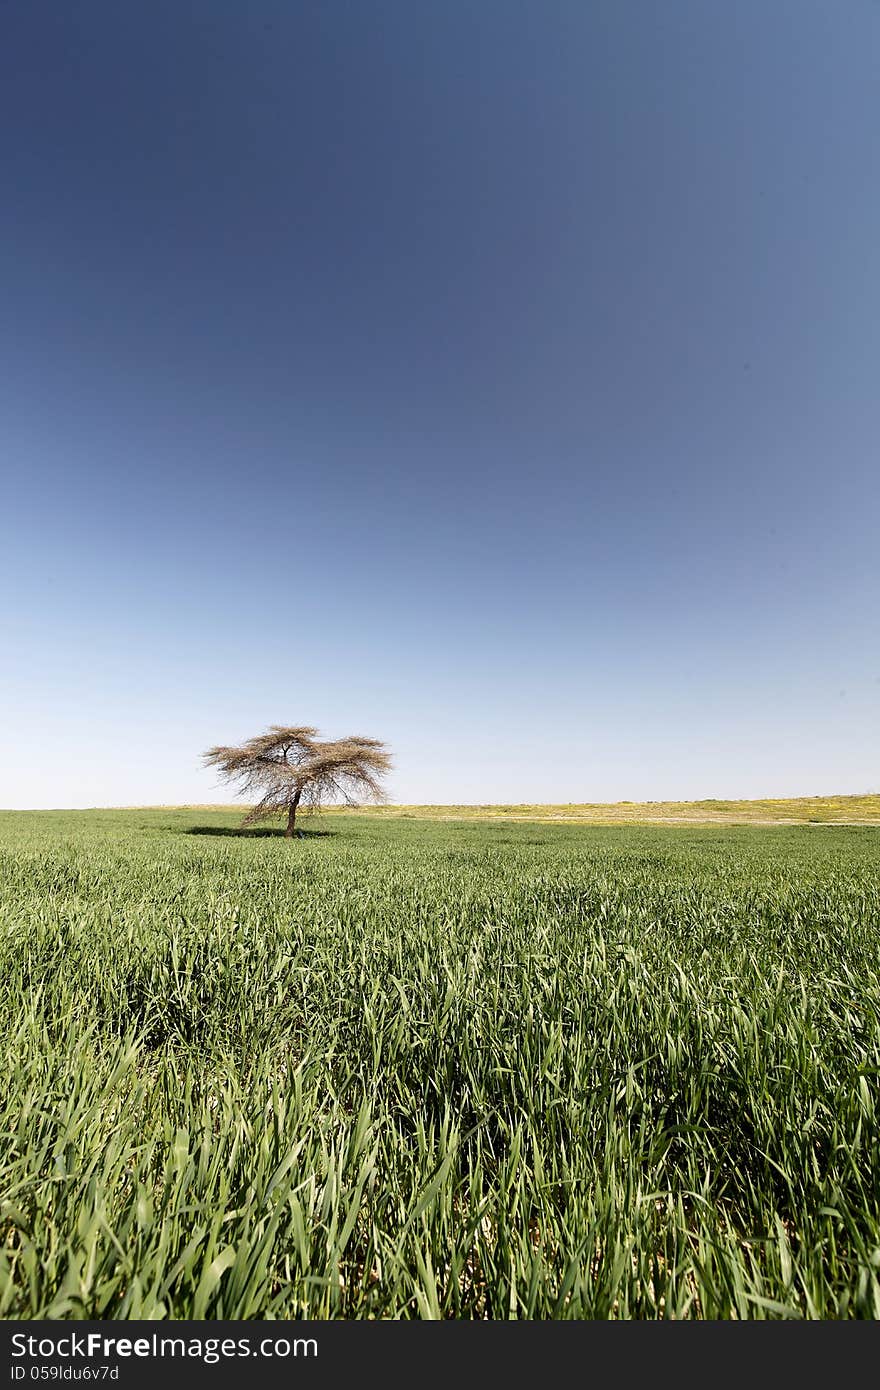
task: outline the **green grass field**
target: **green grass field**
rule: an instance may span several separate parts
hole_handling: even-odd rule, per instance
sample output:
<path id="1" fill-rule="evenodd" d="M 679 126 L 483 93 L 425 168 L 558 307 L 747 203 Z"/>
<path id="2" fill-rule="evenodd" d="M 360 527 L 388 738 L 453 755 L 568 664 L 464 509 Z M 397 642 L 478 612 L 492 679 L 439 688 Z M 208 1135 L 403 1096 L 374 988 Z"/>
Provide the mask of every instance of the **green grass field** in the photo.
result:
<path id="1" fill-rule="evenodd" d="M 232 811 L 0 813 L 0 969 L 3 1043 L 0 1312 L 5 1318 L 217 1318 L 364 1317 L 707 1318 L 880 1317 L 880 830 L 870 827 L 626 826 L 332 815 L 299 842 L 259 830 L 238 836 Z"/>

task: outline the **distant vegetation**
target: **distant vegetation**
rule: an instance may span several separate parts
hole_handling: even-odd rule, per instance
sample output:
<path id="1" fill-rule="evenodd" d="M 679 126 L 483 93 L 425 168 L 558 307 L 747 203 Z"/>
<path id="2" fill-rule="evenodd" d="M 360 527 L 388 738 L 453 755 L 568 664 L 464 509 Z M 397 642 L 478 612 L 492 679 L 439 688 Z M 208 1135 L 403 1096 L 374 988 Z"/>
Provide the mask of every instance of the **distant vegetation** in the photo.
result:
<path id="1" fill-rule="evenodd" d="M 383 815 L 444 819 L 477 819 L 565 820 L 603 824 L 661 821 L 681 821 L 712 823 L 861 823 L 880 824 L 880 793 L 867 795 L 753 800 L 723 800 L 597 803 L 571 804 L 516 804 L 389 806 L 380 809 Z M 375 808 L 362 808 L 362 814 L 376 814 Z"/>
<path id="2" fill-rule="evenodd" d="M 4 1083 L 0 1097 L 0 1314 L 7 1318 L 568 1317 L 621 1318 L 880 1317 L 880 890 L 877 829 L 610 827 L 330 816 L 290 854 L 281 829 L 239 830 L 234 812 L 198 811 L 0 814 L 0 1004 Z"/>

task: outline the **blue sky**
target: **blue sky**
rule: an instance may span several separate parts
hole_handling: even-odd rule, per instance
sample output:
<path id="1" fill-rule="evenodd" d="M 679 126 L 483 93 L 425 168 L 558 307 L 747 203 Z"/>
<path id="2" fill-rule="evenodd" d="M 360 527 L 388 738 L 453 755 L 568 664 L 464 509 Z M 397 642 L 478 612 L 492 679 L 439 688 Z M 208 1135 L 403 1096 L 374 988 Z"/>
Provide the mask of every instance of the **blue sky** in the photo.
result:
<path id="1" fill-rule="evenodd" d="M 199 763 L 200 750 L 286 721 L 385 738 L 396 756 L 391 793 L 399 801 L 571 801 L 880 791 L 880 179 L 880 7 L 871 0 L 670 0 L 662 5 L 614 0 L 400 0 L 122 5 L 6 0 L 0 18 L 0 111 L 6 192 L 0 228 L 0 574 L 0 805 L 25 807 L 220 801 L 229 795 Z"/>

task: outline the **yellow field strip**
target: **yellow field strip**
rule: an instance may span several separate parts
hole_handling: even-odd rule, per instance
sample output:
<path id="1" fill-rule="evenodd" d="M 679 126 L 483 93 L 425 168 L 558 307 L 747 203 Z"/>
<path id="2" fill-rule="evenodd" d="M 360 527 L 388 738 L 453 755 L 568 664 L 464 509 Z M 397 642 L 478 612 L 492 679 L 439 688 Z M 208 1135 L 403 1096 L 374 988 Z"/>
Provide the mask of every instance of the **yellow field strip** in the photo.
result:
<path id="1" fill-rule="evenodd" d="M 689 802 L 662 801 L 639 803 L 530 804 L 432 805 L 366 805 L 355 808 L 328 808 L 327 813 L 387 818 L 476 821 L 536 821 L 562 823 L 626 824 L 630 823 L 727 825 L 734 824 L 777 825 L 800 824 L 880 825 L 880 794 L 730 801 L 712 800 Z M 189 811 L 241 812 L 242 806 L 233 804 L 205 805 L 126 808 Z"/>

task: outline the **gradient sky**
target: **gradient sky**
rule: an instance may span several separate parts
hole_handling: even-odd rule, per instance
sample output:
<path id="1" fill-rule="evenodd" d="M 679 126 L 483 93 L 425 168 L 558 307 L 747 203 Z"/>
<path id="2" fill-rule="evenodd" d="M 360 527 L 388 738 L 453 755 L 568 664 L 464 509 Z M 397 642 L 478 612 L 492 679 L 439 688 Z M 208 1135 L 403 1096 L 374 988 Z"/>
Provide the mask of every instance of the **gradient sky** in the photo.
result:
<path id="1" fill-rule="evenodd" d="M 0 573 L 0 805 L 26 807 L 229 800 L 199 753 L 283 721 L 386 738 L 397 761 L 391 792 L 398 801 L 564 801 L 880 791 L 880 6 L 873 0 L 467 0 L 192 1 L 4 0 L 0 6 L 0 129 L 4 191 L 0 230 Z"/>

